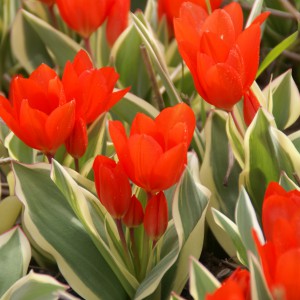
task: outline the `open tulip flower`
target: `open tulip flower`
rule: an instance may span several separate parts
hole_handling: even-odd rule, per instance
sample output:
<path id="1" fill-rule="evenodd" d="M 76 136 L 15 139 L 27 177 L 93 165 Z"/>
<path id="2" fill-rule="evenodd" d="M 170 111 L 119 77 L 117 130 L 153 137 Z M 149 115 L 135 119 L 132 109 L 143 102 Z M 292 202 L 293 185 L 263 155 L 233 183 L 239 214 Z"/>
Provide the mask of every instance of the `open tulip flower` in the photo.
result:
<path id="1" fill-rule="evenodd" d="M 98 116 L 107 111 L 123 97 L 128 92 L 129 88 L 124 89 L 116 92 L 112 92 L 119 76 L 112 67 L 106 67 L 98 69 L 94 68 L 91 60 L 86 52 L 81 49 L 75 57 L 73 62 L 68 61 L 65 67 L 62 80 L 66 96 L 67 101 L 75 100 L 76 104 L 76 119 L 74 129 L 66 143 L 66 148 L 71 155 L 76 158 L 80 158 L 85 152 L 87 145 L 87 134 L 86 125 L 92 123 Z"/>
<path id="2" fill-rule="evenodd" d="M 187 2 L 187 0 L 158 0 L 158 16 L 160 20 L 164 15 L 166 17 L 167 23 L 171 34 L 173 31 L 173 20 L 175 17 L 179 17 L 180 6 L 185 2 Z M 200 6 L 207 11 L 207 5 L 205 0 L 190 0 L 188 1 L 196 4 Z M 210 0 L 211 9 L 214 10 L 218 8 L 221 4 L 222 0 Z"/>
<path id="3" fill-rule="evenodd" d="M 243 31 L 243 14 L 240 4 L 235 2 L 228 5 L 221 9 L 217 9 L 210 15 L 201 7 L 193 3 L 185 2 L 181 7 L 179 18 L 174 19 L 175 36 L 178 43 L 178 47 L 181 55 L 190 70 L 194 80 L 195 87 L 203 99 L 216 107 L 227 111 L 231 111 L 233 106 L 239 101 L 252 84 L 255 78 L 257 71 L 259 62 L 260 40 L 260 25 L 268 15 L 268 12 L 261 15 L 247 28 Z"/>
<path id="4" fill-rule="evenodd" d="M 187 105 L 183 103 L 172 107 L 164 109 L 154 120 L 147 116 L 141 113 L 137 114 L 132 124 L 129 139 L 126 135 L 125 129 L 123 125 L 120 121 L 111 121 L 109 124 L 109 131 L 119 159 L 130 179 L 136 184 L 144 189 L 149 193 L 154 193 L 165 190 L 178 182 L 187 162 L 187 153 L 188 147 L 192 138 L 195 126 L 195 117 L 191 108 Z"/>
<path id="5" fill-rule="evenodd" d="M 280 186 L 274 182 L 268 186 L 263 204 L 262 215 L 263 228 L 266 239 L 266 243 L 262 246 L 255 234 L 255 239 L 260 256 L 265 277 L 269 287 L 275 299 L 278 299 L 277 295 L 281 295 L 279 299 L 291 300 L 300 298 L 300 293 L 299 289 L 300 281 L 300 237 L 299 233 L 300 223 L 300 192 L 295 190 L 287 192 Z"/>
<path id="6" fill-rule="evenodd" d="M 6 124 L 24 143 L 33 148 L 40 150 L 49 157 L 53 156 L 58 148 L 63 144 L 70 134 L 73 129 L 75 117 L 75 100 L 67 102 L 65 96 L 62 84 L 55 71 L 43 64 L 32 73 L 28 79 L 18 76 L 13 79 L 10 88 L 10 101 L 0 95 L 0 116 Z"/>

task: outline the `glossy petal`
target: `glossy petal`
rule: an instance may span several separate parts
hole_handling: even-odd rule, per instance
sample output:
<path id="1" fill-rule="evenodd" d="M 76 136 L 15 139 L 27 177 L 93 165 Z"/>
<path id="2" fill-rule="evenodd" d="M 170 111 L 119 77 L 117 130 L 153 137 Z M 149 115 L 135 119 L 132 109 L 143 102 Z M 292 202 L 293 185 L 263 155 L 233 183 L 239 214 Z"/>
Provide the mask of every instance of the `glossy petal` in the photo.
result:
<path id="1" fill-rule="evenodd" d="M 135 178 L 131 178 L 136 184 L 143 188 L 147 191 L 152 191 L 153 187 L 152 181 L 154 180 L 153 173 L 152 174 L 153 169 L 158 163 L 158 161 L 161 156 L 163 151 L 160 145 L 152 137 L 142 134 L 144 135 L 134 135 L 129 138 L 128 143 L 129 151 L 131 159 L 134 163 L 132 166 Z"/>
<path id="2" fill-rule="evenodd" d="M 46 122 L 45 127 L 45 133 L 46 133 L 53 152 L 55 150 L 68 138 L 72 131 L 74 125 L 75 119 L 75 102 L 71 101 L 62 106 L 55 109 L 49 116 Z"/>
<path id="3" fill-rule="evenodd" d="M 243 27 L 243 12 L 240 5 L 238 3 L 234 2 L 233 2 L 228 5 L 227 5 L 223 8 L 225 12 L 227 12 L 229 15 L 233 24 L 234 29 L 235 33 L 235 40 L 242 31 Z"/>
<path id="4" fill-rule="evenodd" d="M 150 190 L 157 192 L 161 190 L 165 190 L 172 186 L 179 181 L 180 178 L 187 162 L 187 154 L 186 156 L 187 150 L 185 144 L 179 144 L 161 155 L 157 160 L 154 165 L 150 178 L 152 178 L 151 182 L 151 186 Z"/>
<path id="5" fill-rule="evenodd" d="M 167 228 L 168 222 L 168 211 L 167 202 L 165 196 L 163 192 L 160 192 L 156 195 L 152 196 L 148 202 L 145 210 L 144 221 L 144 227 L 147 234 L 152 240 L 156 241 L 163 235 Z"/>
<path id="6" fill-rule="evenodd" d="M 80 118 L 76 120 L 72 131 L 70 135 L 66 141 L 65 144 L 67 150 L 70 155 L 75 158 L 79 158 L 83 156 L 87 148 L 88 144 L 88 140 L 86 124 L 84 120 Z"/>
<path id="7" fill-rule="evenodd" d="M 237 103 L 241 98 L 243 94 L 243 88 L 240 75 L 236 71 L 236 70 L 226 64 L 220 64 L 213 65 L 204 75 L 203 73 L 203 78 L 200 78 L 200 83 L 206 86 L 207 98 L 206 100 L 211 104 L 228 111 L 232 109 L 233 105 Z M 201 74 L 202 71 L 201 66 L 201 57 L 199 57 L 198 64 L 199 70 L 197 71 Z"/>
<path id="8" fill-rule="evenodd" d="M 258 110 L 261 106 L 256 97 L 250 89 L 249 91 L 244 94 L 243 108 L 243 112 L 244 120 L 247 126 L 249 126 L 254 118 Z"/>
<path id="9" fill-rule="evenodd" d="M 260 39 L 260 29 L 258 25 L 252 25 L 246 29 L 241 33 L 237 39 L 236 43 L 239 48 L 244 61 L 245 75 L 244 90 L 246 90 L 250 87 L 254 80 L 257 72 L 259 61 Z M 251 46 L 249 45 L 249 41 L 251 41 Z"/>
<path id="10" fill-rule="evenodd" d="M 91 69 L 93 69 L 93 64 L 91 59 L 87 52 L 83 50 L 80 50 L 76 55 L 72 64 L 78 76 L 85 71 Z"/>
<path id="11" fill-rule="evenodd" d="M 124 216 L 122 220 L 125 225 L 130 228 L 133 228 L 138 226 L 142 224 L 143 223 L 144 213 L 143 208 L 140 201 L 137 199 L 135 195 L 134 194 L 131 198 L 131 202 L 128 210 Z"/>
<path id="12" fill-rule="evenodd" d="M 125 30 L 128 25 L 128 21 L 130 8 L 130 0 L 115 0 L 115 1 L 112 8 L 109 13 L 106 28 L 106 34 L 108 42 L 111 46 L 112 46 L 121 33 Z"/>

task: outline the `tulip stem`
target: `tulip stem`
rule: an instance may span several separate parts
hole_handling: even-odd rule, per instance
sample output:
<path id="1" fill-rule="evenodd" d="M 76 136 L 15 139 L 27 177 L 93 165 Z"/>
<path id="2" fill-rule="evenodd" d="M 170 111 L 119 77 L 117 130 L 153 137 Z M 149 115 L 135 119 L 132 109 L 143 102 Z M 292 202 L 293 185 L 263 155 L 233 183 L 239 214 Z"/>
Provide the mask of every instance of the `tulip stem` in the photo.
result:
<path id="1" fill-rule="evenodd" d="M 131 228 L 129 229 L 130 235 L 131 244 L 134 260 L 136 272 L 137 275 L 139 275 L 141 266 L 140 263 L 140 261 L 136 245 L 135 240 L 134 232 L 134 228 Z"/>
<path id="2" fill-rule="evenodd" d="M 242 137 L 244 136 L 243 132 L 237 119 L 235 115 L 233 110 L 232 110 L 229 112 L 232 117 L 233 120 L 235 124 L 238 131 Z"/>
<path id="3" fill-rule="evenodd" d="M 92 61 L 94 61 L 94 58 L 92 52 L 90 40 L 90 37 L 86 38 L 84 38 L 84 41 L 85 47 L 90 56 Z"/>
<path id="4" fill-rule="evenodd" d="M 75 171 L 79 173 L 80 169 L 79 163 L 79 159 L 78 158 L 74 158 L 75 170 Z"/>
<path id="5" fill-rule="evenodd" d="M 52 160 L 54 157 L 55 156 L 49 153 L 47 154 L 45 154 L 48 160 L 49 164 L 53 163 L 52 162 Z"/>
<path id="6" fill-rule="evenodd" d="M 118 231 L 122 245 L 126 258 L 128 261 L 129 264 L 130 262 L 130 258 L 128 249 L 124 233 L 122 225 L 122 223 L 121 219 L 117 219 L 115 220 L 117 227 Z"/>

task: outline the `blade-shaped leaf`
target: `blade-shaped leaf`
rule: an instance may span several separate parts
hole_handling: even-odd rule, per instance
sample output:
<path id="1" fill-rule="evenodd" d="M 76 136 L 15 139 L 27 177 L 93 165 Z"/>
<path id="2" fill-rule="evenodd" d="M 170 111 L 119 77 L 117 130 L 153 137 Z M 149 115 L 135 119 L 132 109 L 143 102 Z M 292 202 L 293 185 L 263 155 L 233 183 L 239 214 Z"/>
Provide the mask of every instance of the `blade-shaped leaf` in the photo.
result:
<path id="1" fill-rule="evenodd" d="M 1 267 L 0 272 L 0 297 L 18 280 L 26 274 L 29 264 L 31 257 L 31 250 L 30 245 L 26 237 L 19 227 L 15 227 L 0 236 L 0 263 Z"/>
<path id="2" fill-rule="evenodd" d="M 42 20 L 30 13 L 22 9 L 22 14 L 24 18 L 33 29 L 49 50 L 54 54 L 55 60 L 61 71 L 64 67 L 65 63 L 69 60 L 73 60 L 76 54 L 82 47 L 69 37 L 61 32 L 55 29 L 43 20 Z"/>
<path id="3" fill-rule="evenodd" d="M 69 300 L 74 300 L 79 299 L 71 295 L 63 292 L 69 287 L 60 283 L 53 278 L 47 275 L 37 274 L 31 271 L 28 275 L 22 278 L 13 285 L 3 296 L 0 300 L 20 300 L 18 299 L 27 300 L 37 300 L 41 299 L 46 300 L 57 300 L 61 295 L 60 299 Z"/>
<path id="4" fill-rule="evenodd" d="M 95 299 L 99 298 L 110 299 L 124 299 L 128 296 L 115 274 L 107 263 L 74 213 L 66 199 L 50 178 L 50 165 L 46 164 L 39 164 L 28 166 L 14 163 L 13 167 L 16 180 L 16 194 L 23 203 L 25 207 L 24 214 L 24 223 L 33 238 L 43 250 L 51 254 L 56 260 L 63 275 L 75 291 L 86 299 Z"/>
<path id="5" fill-rule="evenodd" d="M 192 257 L 190 261 L 190 292 L 194 299 L 197 300 L 204 300 L 207 293 L 211 293 L 221 286 L 220 282 L 200 263 L 194 258 Z"/>

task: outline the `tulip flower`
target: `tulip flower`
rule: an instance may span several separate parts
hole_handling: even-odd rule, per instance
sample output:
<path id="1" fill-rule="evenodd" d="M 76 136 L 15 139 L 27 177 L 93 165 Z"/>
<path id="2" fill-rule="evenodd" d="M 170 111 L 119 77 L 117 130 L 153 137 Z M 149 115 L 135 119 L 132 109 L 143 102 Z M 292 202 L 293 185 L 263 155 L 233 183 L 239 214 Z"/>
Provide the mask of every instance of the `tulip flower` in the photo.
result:
<path id="1" fill-rule="evenodd" d="M 131 202 L 128 210 L 124 216 L 122 220 L 125 225 L 130 228 L 133 228 L 138 226 L 142 224 L 143 222 L 144 215 L 143 208 L 140 202 L 136 197 L 134 194 L 131 199 Z"/>
<path id="2" fill-rule="evenodd" d="M 260 14 L 248 28 L 242 31 L 243 23 L 243 14 L 240 4 L 234 2 L 226 6 L 222 9 L 217 9 L 210 15 L 201 7 L 189 2 L 186 2 L 181 6 L 179 18 L 174 18 L 174 25 L 175 35 L 180 53 L 187 66 L 191 71 L 196 89 L 203 99 L 216 107 L 227 111 L 231 111 L 233 106 L 240 101 L 244 94 L 248 91 L 254 80 L 257 72 L 259 61 L 260 39 L 260 25 L 267 17 L 268 13 Z"/>
<path id="3" fill-rule="evenodd" d="M 115 161 L 107 157 L 99 155 L 95 159 L 93 164 L 93 168 L 97 193 L 101 203 L 107 210 L 111 216 L 115 219 L 120 219 L 124 217 L 130 206 L 131 202 L 131 188 L 129 180 L 120 163 L 117 164 Z"/>
<path id="4" fill-rule="evenodd" d="M 91 34 L 95 31 L 107 20 L 107 26 L 106 31 L 108 43 L 112 45 L 117 38 L 127 26 L 130 7 L 130 0 L 55 0 L 62 18 L 68 25 L 72 29 L 77 32 L 86 40 L 90 37 Z"/>
<path id="5" fill-rule="evenodd" d="M 94 68 L 92 63 L 88 55 L 85 51 L 81 50 L 75 57 L 73 63 L 69 61 L 66 64 L 63 75 L 62 81 L 66 96 L 67 101 L 75 100 L 76 104 L 76 119 L 74 129 L 66 143 L 67 150 L 74 158 L 80 158 L 85 152 L 88 142 L 86 125 L 91 123 L 104 112 L 106 112 L 124 96 L 128 92 L 129 88 L 124 89 L 113 93 L 114 88 L 119 76 L 112 67 L 107 67 L 98 69 Z"/>
<path id="6" fill-rule="evenodd" d="M 230 277 L 225 280 L 220 288 L 219 288 L 212 294 L 210 294 L 206 295 L 205 300 L 221 300 L 225 299 L 244 300 L 249 300 L 251 299 L 250 292 L 250 275 L 248 271 L 247 270 L 243 270 L 238 268 L 232 273 Z"/>
<path id="7" fill-rule="evenodd" d="M 276 300 L 280 294 L 280 299 L 292 300 L 300 298 L 299 283 L 300 285 L 300 236 L 299 232 L 300 224 L 300 192 L 295 190 L 287 192 L 276 183 L 270 183 L 266 192 L 262 210 L 262 220 L 264 232 L 266 239 L 266 243 L 262 246 L 254 232 L 254 237 L 258 250 L 260 256 L 264 274 L 269 288 Z"/>
<path id="8" fill-rule="evenodd" d="M 173 20 L 175 17 L 179 17 L 180 6 L 185 2 L 191 2 L 196 4 L 201 7 L 207 11 L 207 9 L 206 0 L 158 0 L 157 9 L 158 7 L 158 18 L 161 20 L 164 15 L 166 19 L 170 33 L 173 33 Z M 210 0 L 211 9 L 214 10 L 218 8 L 221 4 L 222 0 Z"/>
<path id="9" fill-rule="evenodd" d="M 154 241 L 156 241 L 163 235 L 167 228 L 168 222 L 168 210 L 166 198 L 163 192 L 159 192 L 159 193 L 151 197 L 147 204 L 145 211 L 144 218 L 144 227 L 145 231 L 150 238 Z"/>
<path id="10" fill-rule="evenodd" d="M 110 135 L 115 147 L 119 160 L 130 179 L 136 184 L 144 189 L 151 194 L 167 189 L 178 182 L 187 162 L 187 152 L 195 127 L 195 117 L 191 108 L 185 104 L 182 103 L 172 107 L 164 109 L 154 120 L 147 116 L 141 113 L 137 114 L 132 124 L 129 139 L 126 135 L 124 127 L 122 123 L 118 121 L 110 121 L 109 128 Z"/>
<path id="11" fill-rule="evenodd" d="M 17 76 L 13 79 L 10 88 L 10 101 L 0 95 L 0 116 L 6 124 L 24 143 L 33 148 L 40 150 L 49 157 L 53 156 L 58 148 L 63 144 L 70 134 L 73 129 L 75 117 L 75 103 L 73 100 L 68 102 L 66 100 L 62 84 L 56 73 L 46 65 L 42 64 L 27 79 Z"/>

